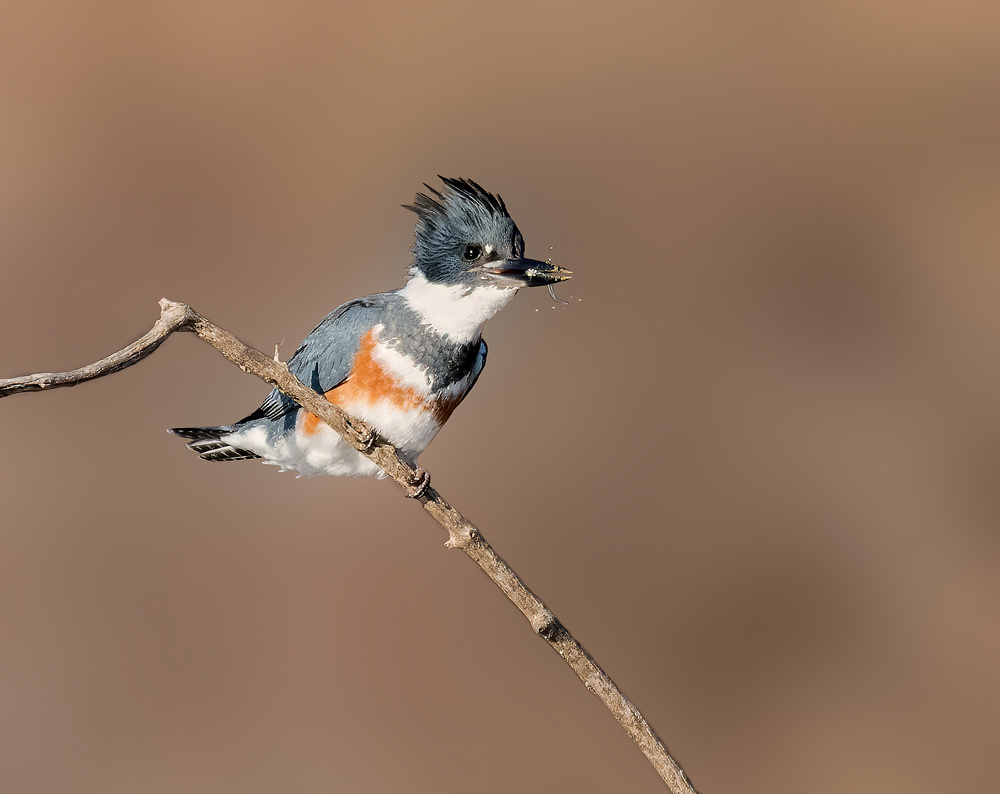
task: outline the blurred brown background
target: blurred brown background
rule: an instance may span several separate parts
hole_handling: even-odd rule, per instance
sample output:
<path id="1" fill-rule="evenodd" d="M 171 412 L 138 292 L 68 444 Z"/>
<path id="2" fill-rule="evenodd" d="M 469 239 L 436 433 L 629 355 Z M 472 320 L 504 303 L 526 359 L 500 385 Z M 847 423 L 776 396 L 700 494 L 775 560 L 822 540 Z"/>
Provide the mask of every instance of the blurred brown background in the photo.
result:
<path id="1" fill-rule="evenodd" d="M 557 308 L 543 290 L 526 291 L 487 327 L 491 362 L 477 389 L 421 460 L 444 495 L 466 513 L 637 702 L 704 794 L 1000 791 L 1000 538 L 1000 313 L 1000 106 L 1000 6 L 980 3 L 827 2 L 810 4 L 536 2 L 462 3 L 176 2 L 7 2 L 0 16 L 0 375 L 73 368 L 121 348 L 153 324 L 160 296 L 186 301 L 251 344 L 288 353 L 324 314 L 351 297 L 401 286 L 415 218 L 398 207 L 436 174 L 471 177 L 504 196 L 528 243 L 528 253 L 575 269 Z M 267 390 L 192 337 L 176 336 L 140 367 L 78 388 L 0 402 L 0 788 L 5 792 L 353 792 L 662 791 L 657 777 L 615 723 L 468 560 L 442 548 L 445 534 L 388 482 L 296 478 L 257 464 L 206 465 L 163 429 L 231 421 L 254 409 Z"/>

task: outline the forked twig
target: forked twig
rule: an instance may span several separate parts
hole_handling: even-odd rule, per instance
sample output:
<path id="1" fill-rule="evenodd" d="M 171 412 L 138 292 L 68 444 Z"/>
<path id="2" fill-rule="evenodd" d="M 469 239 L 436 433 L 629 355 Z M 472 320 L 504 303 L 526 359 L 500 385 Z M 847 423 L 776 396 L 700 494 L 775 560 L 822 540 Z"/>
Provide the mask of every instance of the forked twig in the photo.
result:
<path id="1" fill-rule="evenodd" d="M 24 392 L 71 386 L 124 369 L 151 354 L 174 331 L 191 331 L 247 372 L 256 375 L 282 391 L 335 430 L 358 451 L 369 458 L 409 493 L 419 476 L 414 466 L 400 458 L 392 444 L 377 434 L 368 424 L 349 415 L 300 382 L 285 365 L 242 343 L 236 337 L 202 317 L 188 305 L 164 299 L 160 301 L 161 316 L 147 334 L 119 352 L 77 370 L 61 373 L 46 373 L 0 380 L 0 398 Z M 528 619 L 534 631 L 546 640 L 578 675 L 588 690 L 597 695 L 643 752 L 673 794 L 698 794 L 674 759 L 638 710 L 586 651 L 483 538 L 479 530 L 448 503 L 429 485 L 417 498 L 427 512 L 448 531 L 447 547 L 461 549 L 487 574 Z"/>

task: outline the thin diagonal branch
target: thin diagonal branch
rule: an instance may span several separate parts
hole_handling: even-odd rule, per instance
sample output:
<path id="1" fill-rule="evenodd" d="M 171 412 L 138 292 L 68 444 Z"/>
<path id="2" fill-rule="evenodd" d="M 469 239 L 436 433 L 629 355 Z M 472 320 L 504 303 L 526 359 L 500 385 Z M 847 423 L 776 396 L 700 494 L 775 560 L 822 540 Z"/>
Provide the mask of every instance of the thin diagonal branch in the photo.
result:
<path id="1" fill-rule="evenodd" d="M 167 337 L 187 322 L 185 310 L 192 311 L 185 305 L 164 300 L 160 302 L 161 316 L 143 337 L 119 351 L 94 363 L 69 372 L 55 373 L 39 373 L 32 375 L 0 380 L 0 398 L 20 393 L 72 386 L 113 373 L 133 365 L 155 351 Z"/>
<path id="2" fill-rule="evenodd" d="M 90 365 L 70 372 L 39 374 L 0 381 L 0 398 L 24 392 L 71 386 L 121 370 L 149 356 L 173 331 L 194 332 L 246 372 L 256 375 L 281 390 L 336 431 L 359 452 L 367 456 L 409 493 L 419 477 L 414 465 L 400 458 L 392 444 L 364 422 L 351 416 L 299 381 L 285 365 L 240 342 L 236 337 L 202 317 L 188 305 L 164 299 L 160 301 L 161 317 L 146 335 L 124 349 Z M 586 688 L 599 697 L 643 752 L 673 794 L 697 794 L 681 768 L 640 713 L 606 673 L 484 539 L 480 531 L 449 504 L 429 485 L 417 498 L 429 514 L 448 531 L 447 547 L 461 549 L 483 570 L 529 620 L 533 630 L 552 646 L 585 684 Z"/>

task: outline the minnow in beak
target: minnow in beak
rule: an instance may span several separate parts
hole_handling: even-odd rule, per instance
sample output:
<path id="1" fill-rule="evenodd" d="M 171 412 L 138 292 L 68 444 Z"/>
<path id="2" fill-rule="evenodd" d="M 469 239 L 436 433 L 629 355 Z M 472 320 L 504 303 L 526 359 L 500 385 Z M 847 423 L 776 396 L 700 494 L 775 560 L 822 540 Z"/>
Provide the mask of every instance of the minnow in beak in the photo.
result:
<path id="1" fill-rule="evenodd" d="M 496 267 L 484 267 L 485 272 L 495 277 L 497 281 L 506 282 L 511 286 L 524 287 L 544 286 L 570 279 L 573 272 L 548 262 L 524 258 L 514 260 L 508 260 L 496 263 Z"/>

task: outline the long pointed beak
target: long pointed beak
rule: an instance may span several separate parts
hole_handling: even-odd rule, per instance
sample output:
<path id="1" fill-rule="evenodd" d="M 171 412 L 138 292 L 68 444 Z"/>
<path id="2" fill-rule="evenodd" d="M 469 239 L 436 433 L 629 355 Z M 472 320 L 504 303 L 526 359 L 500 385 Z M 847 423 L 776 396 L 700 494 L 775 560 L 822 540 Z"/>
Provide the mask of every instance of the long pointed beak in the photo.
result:
<path id="1" fill-rule="evenodd" d="M 508 260 L 504 262 L 498 262 L 496 267 L 485 268 L 486 272 L 498 277 L 498 280 L 510 282 L 512 286 L 525 287 L 533 287 L 551 284 L 572 278 L 572 271 L 560 267 L 551 263 L 531 259 L 523 258 L 516 260 Z"/>

